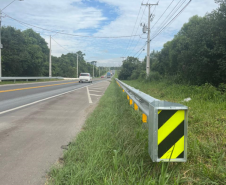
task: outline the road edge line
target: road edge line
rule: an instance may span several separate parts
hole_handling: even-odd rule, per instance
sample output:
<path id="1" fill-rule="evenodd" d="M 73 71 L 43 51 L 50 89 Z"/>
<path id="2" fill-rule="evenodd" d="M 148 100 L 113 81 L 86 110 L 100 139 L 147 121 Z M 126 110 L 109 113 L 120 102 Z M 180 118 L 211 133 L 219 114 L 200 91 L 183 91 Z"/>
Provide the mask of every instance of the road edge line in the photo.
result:
<path id="1" fill-rule="evenodd" d="M 91 104 L 93 103 L 89 92 L 88 86 L 86 86 L 87 90 L 87 94 L 90 105 Z"/>

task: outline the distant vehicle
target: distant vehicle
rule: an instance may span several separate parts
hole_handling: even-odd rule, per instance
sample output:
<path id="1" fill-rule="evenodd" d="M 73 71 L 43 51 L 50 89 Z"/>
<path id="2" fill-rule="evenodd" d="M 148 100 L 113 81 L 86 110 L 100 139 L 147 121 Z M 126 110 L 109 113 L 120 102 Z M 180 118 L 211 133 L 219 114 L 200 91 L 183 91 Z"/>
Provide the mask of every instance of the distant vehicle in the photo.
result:
<path id="1" fill-rule="evenodd" d="M 111 78 L 111 73 L 109 72 L 107 72 L 107 78 Z"/>
<path id="2" fill-rule="evenodd" d="M 90 74 L 91 73 L 80 73 L 79 78 L 79 83 L 87 82 L 92 83 L 92 78 Z"/>
<path id="3" fill-rule="evenodd" d="M 105 76 L 101 76 L 101 78 L 105 78 Z"/>

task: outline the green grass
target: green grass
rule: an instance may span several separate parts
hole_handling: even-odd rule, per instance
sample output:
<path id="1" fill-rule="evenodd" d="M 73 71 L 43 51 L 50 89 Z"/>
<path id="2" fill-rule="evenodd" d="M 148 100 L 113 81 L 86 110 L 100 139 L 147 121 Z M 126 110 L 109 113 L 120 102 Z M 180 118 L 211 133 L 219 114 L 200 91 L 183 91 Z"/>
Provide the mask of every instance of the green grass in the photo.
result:
<path id="1" fill-rule="evenodd" d="M 0 84 L 1 85 L 11 84 L 16 84 L 27 83 L 32 83 L 41 82 L 56 81 L 61 81 L 61 79 L 52 79 L 48 80 L 36 80 L 38 81 L 34 80 L 25 81 L 27 80 L 25 80 L 15 81 L 16 82 L 14 83 L 14 81 L 1 81 Z"/>
<path id="2" fill-rule="evenodd" d="M 141 113 L 134 111 L 129 105 L 125 95 L 113 79 L 112 82 L 101 99 L 97 107 L 87 120 L 82 132 L 78 136 L 69 146 L 69 150 L 64 155 L 63 160 L 63 164 L 54 166 L 49 175 L 49 179 L 48 184 L 62 185 L 70 184 L 125 185 L 135 184 L 140 185 L 160 184 L 158 185 L 171 184 L 225 184 L 225 173 L 226 169 L 225 158 L 225 127 L 225 113 L 226 107 L 221 95 L 217 95 L 219 99 L 219 102 L 204 99 L 210 95 L 198 94 L 200 90 L 197 86 L 196 92 L 191 94 L 192 90 L 185 86 L 168 85 L 165 83 L 141 83 L 137 81 L 127 81 L 127 83 L 157 98 L 175 102 L 179 102 L 185 98 L 192 97 L 192 101 L 185 103 L 189 108 L 189 120 L 188 161 L 185 163 L 153 163 L 148 154 L 148 134 L 147 130 L 143 128 L 141 121 Z"/>

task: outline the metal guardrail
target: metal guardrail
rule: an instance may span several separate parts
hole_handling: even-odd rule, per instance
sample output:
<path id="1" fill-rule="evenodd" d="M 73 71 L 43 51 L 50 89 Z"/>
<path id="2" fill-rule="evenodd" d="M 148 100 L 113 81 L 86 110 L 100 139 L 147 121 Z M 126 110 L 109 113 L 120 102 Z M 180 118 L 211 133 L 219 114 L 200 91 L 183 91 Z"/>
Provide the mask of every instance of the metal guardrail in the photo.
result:
<path id="1" fill-rule="evenodd" d="M 148 124 L 148 151 L 151 158 L 153 162 L 187 162 L 187 135 L 188 113 L 188 107 L 180 104 L 160 100 L 152 97 L 128 85 L 117 79 L 116 80 L 117 84 L 120 86 L 127 95 L 127 99 L 129 100 L 129 104 L 134 107 L 134 110 L 139 110 L 139 109 L 143 112 L 142 117 L 142 121 Z"/>
<path id="2" fill-rule="evenodd" d="M 46 80 L 53 79 L 65 79 L 62 77 L 0 77 L 0 80 L 13 80 L 15 82 L 17 80 L 28 80 L 26 81 L 31 80 L 38 80 L 42 79 Z"/>

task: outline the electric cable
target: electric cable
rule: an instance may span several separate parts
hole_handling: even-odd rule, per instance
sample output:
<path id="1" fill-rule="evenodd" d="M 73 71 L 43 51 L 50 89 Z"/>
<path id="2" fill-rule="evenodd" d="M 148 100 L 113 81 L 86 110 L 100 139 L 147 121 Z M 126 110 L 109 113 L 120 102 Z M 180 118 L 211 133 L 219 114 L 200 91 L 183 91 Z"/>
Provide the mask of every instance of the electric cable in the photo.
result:
<path id="1" fill-rule="evenodd" d="M 157 29 L 153 35 L 154 35 L 160 31 L 158 30 L 160 30 L 164 27 L 165 23 L 166 25 L 167 23 L 177 12 L 182 6 L 186 1 L 187 0 L 184 0 L 181 4 L 179 3 L 183 0 L 180 0 L 172 10 L 167 16 L 164 20 L 160 25 L 158 29 Z"/>
<path id="2" fill-rule="evenodd" d="M 127 47 L 124 54 L 123 55 L 123 56 L 127 54 L 128 53 L 127 48 L 129 48 L 133 43 L 135 37 L 133 37 L 131 44 Z M 145 9 L 146 11 L 146 7 L 145 5 L 143 12 L 142 17 L 141 15 L 140 23 L 138 23 L 140 24 L 144 15 Z M 138 24 L 138 27 L 135 33 L 136 35 L 139 28 L 139 26 Z M 149 1 L 149 0 L 146 2 L 148 3 Z M 140 39 L 139 38 L 139 40 L 140 40 Z"/>
<path id="3" fill-rule="evenodd" d="M 51 38 L 54 42 L 64 49 L 68 51 L 69 53 L 73 53 L 72 52 L 65 48 L 56 41 L 55 39 Z"/>
<path id="4" fill-rule="evenodd" d="M 140 4 L 140 8 L 135 22 L 131 35 L 132 35 L 137 22 L 138 18 L 139 17 L 142 6 Z M 129 45 L 131 41 L 131 37 L 129 40 L 126 48 L 128 48 Z M 144 1 L 144 0 L 141 2 L 143 3 Z"/>
<path id="5" fill-rule="evenodd" d="M 181 10 L 170 22 L 166 25 L 155 35 L 150 39 L 152 40 L 158 36 L 162 31 L 176 19 L 185 9 L 190 3 L 192 0 L 190 0 Z"/>
<path id="6" fill-rule="evenodd" d="M 172 0 L 172 1 L 163 13 L 160 17 L 150 29 L 152 29 L 158 22 L 169 8 L 174 1 L 175 0 Z"/>
<path id="7" fill-rule="evenodd" d="M 81 37 L 96 38 L 103 39 L 107 38 L 105 39 L 110 38 L 114 39 L 121 38 L 137 37 L 140 35 L 134 35 L 128 36 L 130 35 L 124 36 L 108 36 L 104 37 L 92 36 L 81 35 L 71 34 L 63 32 L 59 32 L 57 31 L 51 30 L 37 26 L 29 24 L 30 23 L 26 23 L 22 21 L 16 19 L 10 16 L 5 13 L 4 13 L 7 17 L 15 21 L 22 23 L 26 25 L 30 25 L 29 26 L 44 30 L 50 32 L 58 33 L 59 34 L 71 36 L 77 37 Z"/>
<path id="8" fill-rule="evenodd" d="M 137 52 L 132 56 L 135 57 L 138 53 L 144 49 L 147 44 L 147 42 L 145 42 L 145 45 Z"/>

